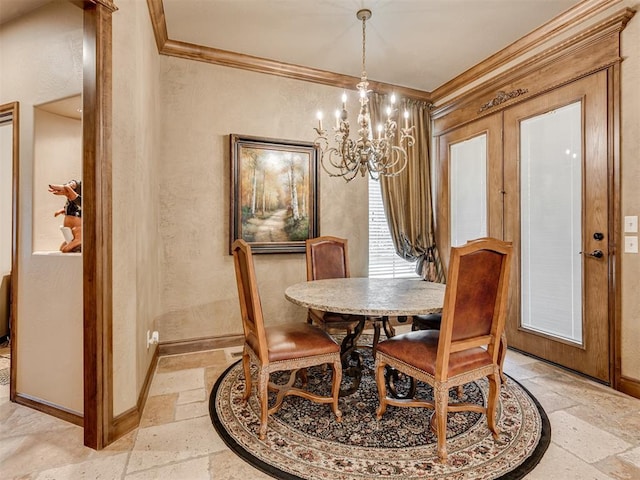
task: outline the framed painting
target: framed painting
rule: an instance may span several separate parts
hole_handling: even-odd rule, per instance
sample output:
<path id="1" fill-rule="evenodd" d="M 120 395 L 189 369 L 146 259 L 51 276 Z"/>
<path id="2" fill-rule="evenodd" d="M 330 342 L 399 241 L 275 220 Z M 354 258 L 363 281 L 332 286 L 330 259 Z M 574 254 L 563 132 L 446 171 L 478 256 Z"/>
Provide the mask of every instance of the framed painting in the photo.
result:
<path id="1" fill-rule="evenodd" d="M 232 243 L 237 239 L 243 239 L 250 244 L 254 253 L 305 253 L 305 240 L 318 236 L 318 193 L 317 148 L 311 143 L 243 136 L 230 134 L 231 182 L 230 254 Z"/>

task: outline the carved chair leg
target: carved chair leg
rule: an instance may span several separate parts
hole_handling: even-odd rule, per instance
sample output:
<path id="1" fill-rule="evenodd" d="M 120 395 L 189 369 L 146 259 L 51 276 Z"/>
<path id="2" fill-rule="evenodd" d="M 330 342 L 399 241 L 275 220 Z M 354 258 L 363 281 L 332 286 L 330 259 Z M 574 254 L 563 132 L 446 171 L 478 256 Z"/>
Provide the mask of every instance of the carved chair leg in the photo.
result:
<path id="1" fill-rule="evenodd" d="M 506 334 L 504 331 L 501 336 L 499 347 L 498 359 L 499 363 L 501 383 L 505 384 L 507 379 L 505 373 L 504 375 L 503 367 L 507 352 L 507 339 Z"/>
<path id="2" fill-rule="evenodd" d="M 243 402 L 247 401 L 251 393 L 252 386 L 252 382 L 250 366 L 250 357 L 246 350 L 244 349 L 242 359 L 245 378 L 245 390 L 243 396 Z"/>
<path id="3" fill-rule="evenodd" d="M 387 396 L 385 374 L 385 370 L 386 364 L 382 361 L 376 362 L 375 371 L 375 376 L 378 392 L 379 402 L 379 406 L 376 412 L 377 419 L 380 420 L 386 410 L 387 404 L 386 400 Z"/>
<path id="4" fill-rule="evenodd" d="M 435 410 L 434 414 L 436 419 L 436 425 L 437 447 L 438 456 L 441 462 L 447 462 L 447 450 L 446 446 L 448 402 L 449 394 L 448 389 L 441 385 L 435 385 L 434 390 Z"/>
<path id="5" fill-rule="evenodd" d="M 342 418 L 342 413 L 339 408 L 339 402 L 340 387 L 342 379 L 342 363 L 340 359 L 338 359 L 332 363 L 333 371 L 332 394 L 333 401 L 332 404 L 332 408 L 338 422 L 341 422 Z"/>
<path id="6" fill-rule="evenodd" d="M 268 392 L 269 372 L 261 368 L 258 375 L 258 393 L 261 410 L 260 419 L 259 436 L 260 440 L 264 440 L 266 437 L 268 418 Z"/>
<path id="7" fill-rule="evenodd" d="M 496 416 L 497 414 L 497 407 L 500 394 L 501 380 L 498 372 L 488 376 L 489 384 L 489 395 L 486 414 L 488 426 L 495 441 L 499 438 L 499 432 L 497 428 Z"/>

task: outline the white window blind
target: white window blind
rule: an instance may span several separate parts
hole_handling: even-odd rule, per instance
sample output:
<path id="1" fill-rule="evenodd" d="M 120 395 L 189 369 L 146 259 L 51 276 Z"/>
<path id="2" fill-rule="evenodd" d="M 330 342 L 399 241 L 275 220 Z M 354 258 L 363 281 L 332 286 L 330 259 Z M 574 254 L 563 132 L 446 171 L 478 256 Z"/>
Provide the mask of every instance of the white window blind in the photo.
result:
<path id="1" fill-rule="evenodd" d="M 369 267 L 368 276 L 371 278 L 386 278 L 417 277 L 415 270 L 415 263 L 408 262 L 397 255 L 392 241 L 384 211 L 379 181 L 369 179 Z"/>

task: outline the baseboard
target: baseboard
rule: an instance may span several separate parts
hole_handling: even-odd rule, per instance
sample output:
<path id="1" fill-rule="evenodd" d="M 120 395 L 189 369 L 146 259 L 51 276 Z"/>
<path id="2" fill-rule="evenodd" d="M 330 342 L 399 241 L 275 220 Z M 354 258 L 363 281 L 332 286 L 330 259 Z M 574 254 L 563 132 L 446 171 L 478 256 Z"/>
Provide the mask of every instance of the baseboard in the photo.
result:
<path id="1" fill-rule="evenodd" d="M 195 339 L 161 342 L 158 347 L 160 357 L 161 356 L 177 354 L 190 353 L 201 351 L 239 346 L 243 344 L 244 340 L 244 335 L 229 335 L 231 336 L 213 337 L 204 337 Z"/>
<path id="2" fill-rule="evenodd" d="M 44 413 L 61 419 L 81 427 L 84 427 L 84 420 L 83 415 L 60 406 L 25 394 L 17 393 L 13 400 L 16 403 Z"/>
<path id="3" fill-rule="evenodd" d="M 114 417 L 109 432 L 109 436 L 108 443 L 111 443 L 126 434 L 138 427 L 140 423 L 141 417 L 148 395 L 151 383 L 157 366 L 159 355 L 159 348 L 156 348 L 154 352 L 153 357 L 146 374 L 144 383 L 138 398 L 136 406 Z"/>
<path id="4" fill-rule="evenodd" d="M 634 397 L 640 399 L 640 381 L 634 380 L 627 377 L 622 376 L 619 380 L 618 386 L 619 391 Z"/>

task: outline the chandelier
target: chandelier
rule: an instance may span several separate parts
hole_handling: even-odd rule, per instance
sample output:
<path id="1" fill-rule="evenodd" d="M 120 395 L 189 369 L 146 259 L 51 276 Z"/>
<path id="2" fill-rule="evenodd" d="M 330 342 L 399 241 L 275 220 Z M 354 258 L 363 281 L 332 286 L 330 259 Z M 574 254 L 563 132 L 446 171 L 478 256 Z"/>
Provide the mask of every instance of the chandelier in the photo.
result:
<path id="1" fill-rule="evenodd" d="M 360 173 L 363 177 L 367 174 L 376 180 L 383 176 L 392 177 L 403 171 L 407 163 L 407 148 L 412 146 L 415 140 L 413 134 L 414 126 L 409 127 L 409 112 L 404 110 L 404 128 L 400 128 L 400 144 L 406 147 L 394 145 L 394 141 L 398 127 L 396 120 L 397 112 L 395 95 L 391 95 L 390 104 L 386 109 L 386 122 L 377 124 L 377 135 L 373 135 L 368 95 L 370 91 L 365 67 L 366 41 L 366 21 L 371 18 L 372 12 L 366 8 L 356 12 L 357 18 L 362 21 L 362 68 L 361 81 L 356 85 L 359 96 L 360 107 L 357 121 L 359 126 L 357 141 L 349 138 L 350 128 L 346 106 L 347 98 L 346 92 L 342 96 L 342 109 L 335 110 L 335 126 L 333 127 L 335 146 L 330 146 L 327 130 L 323 129 L 322 112 L 318 112 L 318 127 L 314 128 L 318 136 L 314 142 L 320 152 L 320 163 L 329 176 L 343 177 L 348 183 Z"/>

